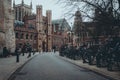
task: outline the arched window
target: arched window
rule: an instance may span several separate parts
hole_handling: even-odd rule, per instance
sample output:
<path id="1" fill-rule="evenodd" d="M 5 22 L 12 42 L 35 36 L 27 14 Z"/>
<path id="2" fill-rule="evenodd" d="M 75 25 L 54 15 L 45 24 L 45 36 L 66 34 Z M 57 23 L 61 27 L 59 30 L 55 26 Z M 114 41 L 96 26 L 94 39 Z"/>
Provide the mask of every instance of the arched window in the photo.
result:
<path id="1" fill-rule="evenodd" d="M 26 34 L 26 39 L 28 39 L 28 34 Z"/>
<path id="2" fill-rule="evenodd" d="M 33 36 L 32 34 L 30 37 L 31 41 L 33 37 Z"/>
<path id="3" fill-rule="evenodd" d="M 37 38 L 36 34 L 34 37 L 34 40 L 38 39 Z"/>
<path id="4" fill-rule="evenodd" d="M 24 34 L 22 33 L 20 37 L 22 40 L 24 38 Z"/>
<path id="5" fill-rule="evenodd" d="M 15 38 L 20 38 L 17 36 L 19 36 L 17 32 L 15 36 L 17 37 Z"/>

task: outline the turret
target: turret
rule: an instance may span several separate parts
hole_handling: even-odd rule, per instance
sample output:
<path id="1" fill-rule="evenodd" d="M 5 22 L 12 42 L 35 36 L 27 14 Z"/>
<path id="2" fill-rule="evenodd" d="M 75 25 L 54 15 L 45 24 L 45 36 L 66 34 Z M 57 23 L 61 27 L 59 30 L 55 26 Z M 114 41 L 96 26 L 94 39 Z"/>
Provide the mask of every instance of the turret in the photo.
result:
<path id="1" fill-rule="evenodd" d="M 51 16 L 52 18 L 52 14 L 51 10 L 47 10 L 46 12 L 47 20 L 48 24 L 47 22 L 48 26 L 48 31 L 49 29 L 48 34 L 51 34 L 52 23 Z"/>
<path id="2" fill-rule="evenodd" d="M 43 21 L 42 16 L 42 5 L 37 5 L 36 8 L 36 12 L 37 16 L 36 17 L 37 25 L 37 29 L 40 33 L 42 30 L 42 19 Z"/>
<path id="3" fill-rule="evenodd" d="M 15 0 L 13 0 L 13 8 L 15 8 Z"/>
<path id="4" fill-rule="evenodd" d="M 51 10 L 47 10 L 46 13 L 47 21 L 48 27 L 47 25 L 48 29 L 47 27 L 48 31 L 47 41 L 47 45 L 49 52 L 52 48 L 52 34 L 51 36 L 52 32 L 52 14 Z"/>
<path id="5" fill-rule="evenodd" d="M 24 5 L 24 0 L 22 0 L 21 4 Z"/>
<path id="6" fill-rule="evenodd" d="M 37 39 L 38 37 L 38 44 L 37 42 L 38 46 L 37 49 L 38 47 L 38 51 L 41 51 L 42 49 L 42 38 L 43 38 L 41 34 L 42 34 L 43 30 L 42 29 L 43 25 L 43 21 L 42 10 L 42 5 L 37 5 L 36 8 L 36 23 L 38 34 Z"/>
<path id="7" fill-rule="evenodd" d="M 31 0 L 30 7 L 32 10 L 32 0 Z"/>

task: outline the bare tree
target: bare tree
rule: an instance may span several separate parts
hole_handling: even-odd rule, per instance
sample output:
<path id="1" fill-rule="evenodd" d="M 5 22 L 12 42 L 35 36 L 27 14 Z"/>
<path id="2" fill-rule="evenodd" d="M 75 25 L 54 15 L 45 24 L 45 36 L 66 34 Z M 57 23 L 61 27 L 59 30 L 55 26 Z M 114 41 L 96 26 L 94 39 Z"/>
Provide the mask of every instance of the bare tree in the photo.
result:
<path id="1" fill-rule="evenodd" d="M 114 31 L 119 28 L 120 24 L 120 0 L 59 0 L 60 4 L 61 2 L 64 3 L 65 3 L 65 7 L 70 8 L 72 9 L 77 8 L 79 7 L 80 11 L 84 14 L 82 16 L 86 18 L 86 17 L 93 20 L 93 22 L 97 23 L 96 28 L 96 34 L 99 35 L 113 35 L 115 32 Z M 70 11 L 72 10 L 68 11 L 68 12 L 72 12 Z M 119 26 L 117 27 L 114 26 Z"/>

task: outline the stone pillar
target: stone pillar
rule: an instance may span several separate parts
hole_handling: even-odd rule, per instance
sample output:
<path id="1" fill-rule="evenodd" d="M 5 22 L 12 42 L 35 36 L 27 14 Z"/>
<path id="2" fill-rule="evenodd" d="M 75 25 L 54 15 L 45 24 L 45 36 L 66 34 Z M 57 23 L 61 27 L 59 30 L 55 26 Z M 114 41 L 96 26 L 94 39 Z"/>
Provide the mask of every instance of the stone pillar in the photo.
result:
<path id="1" fill-rule="evenodd" d="M 47 37 L 47 43 L 48 51 L 51 51 L 52 47 L 52 14 L 51 10 L 47 10 L 46 12 L 47 20 L 47 32 L 48 30 Z"/>
<path id="2" fill-rule="evenodd" d="M 36 15 L 37 13 L 36 18 L 36 22 L 38 34 L 37 39 L 38 43 L 37 41 L 38 45 L 37 44 L 38 51 L 42 51 L 42 43 L 43 39 L 42 41 L 43 38 L 43 34 L 42 36 L 43 31 L 42 33 L 43 29 L 42 31 L 43 23 L 42 24 L 43 20 L 42 16 L 43 18 L 42 13 L 42 6 L 41 5 L 37 5 L 36 8 Z"/>

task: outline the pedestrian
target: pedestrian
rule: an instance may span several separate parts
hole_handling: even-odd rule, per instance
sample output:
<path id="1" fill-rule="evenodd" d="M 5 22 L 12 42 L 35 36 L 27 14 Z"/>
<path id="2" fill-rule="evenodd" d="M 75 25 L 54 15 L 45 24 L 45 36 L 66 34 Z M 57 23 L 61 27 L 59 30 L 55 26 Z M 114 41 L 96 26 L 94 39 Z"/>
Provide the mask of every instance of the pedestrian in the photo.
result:
<path id="1" fill-rule="evenodd" d="M 8 52 L 7 47 L 4 47 L 3 50 L 3 57 L 7 57 L 8 56 Z"/>
<path id="2" fill-rule="evenodd" d="M 19 62 L 19 48 L 17 46 L 15 50 L 16 58 L 16 62 Z"/>
<path id="3" fill-rule="evenodd" d="M 22 50 L 22 55 L 23 57 L 26 51 L 26 47 L 27 46 L 23 45 Z"/>
<path id="4" fill-rule="evenodd" d="M 27 58 L 31 57 L 31 55 L 32 47 L 30 45 L 28 48 L 28 57 Z"/>
<path id="5" fill-rule="evenodd" d="M 51 47 L 53 48 L 53 51 L 55 54 L 56 46 Z"/>
<path id="6" fill-rule="evenodd" d="M 35 53 L 35 49 L 33 49 L 33 56 Z"/>

